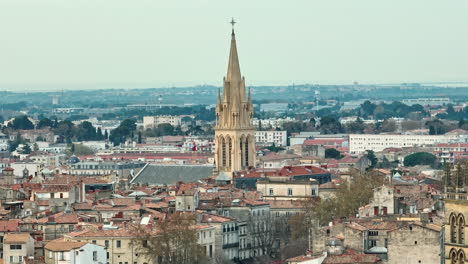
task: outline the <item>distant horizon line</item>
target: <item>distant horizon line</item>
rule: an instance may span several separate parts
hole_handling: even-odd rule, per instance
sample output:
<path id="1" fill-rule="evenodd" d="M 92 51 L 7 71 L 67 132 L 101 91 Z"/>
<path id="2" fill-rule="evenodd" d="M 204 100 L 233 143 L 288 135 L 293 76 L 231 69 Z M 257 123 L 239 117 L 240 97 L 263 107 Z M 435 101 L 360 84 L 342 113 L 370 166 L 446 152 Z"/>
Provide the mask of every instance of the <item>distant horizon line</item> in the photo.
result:
<path id="1" fill-rule="evenodd" d="M 468 81 L 436 81 L 422 82 L 412 81 L 410 82 L 400 82 L 378 83 L 365 83 L 357 82 L 353 83 L 345 82 L 327 83 L 329 82 L 319 83 L 295 83 L 293 82 L 289 84 L 273 84 L 251 85 L 246 86 L 249 87 L 281 87 L 302 86 L 306 85 L 323 86 L 331 86 L 335 85 L 350 86 L 356 85 L 363 86 L 394 86 L 406 84 L 418 84 L 424 86 L 440 86 L 440 88 L 457 88 L 468 87 Z M 183 89 L 196 87 L 211 86 L 216 88 L 223 87 L 220 85 L 206 84 L 180 85 L 153 87 L 137 87 L 127 88 L 123 87 L 101 88 L 54 88 L 50 89 L 44 88 L 31 89 L 19 91 L 19 88 L 5 89 L 0 88 L 0 92 L 25 93 L 37 93 L 44 92 L 42 93 L 61 92 L 79 91 L 106 90 L 134 90 L 157 89 Z M 457 84 L 462 86 L 452 86 Z"/>

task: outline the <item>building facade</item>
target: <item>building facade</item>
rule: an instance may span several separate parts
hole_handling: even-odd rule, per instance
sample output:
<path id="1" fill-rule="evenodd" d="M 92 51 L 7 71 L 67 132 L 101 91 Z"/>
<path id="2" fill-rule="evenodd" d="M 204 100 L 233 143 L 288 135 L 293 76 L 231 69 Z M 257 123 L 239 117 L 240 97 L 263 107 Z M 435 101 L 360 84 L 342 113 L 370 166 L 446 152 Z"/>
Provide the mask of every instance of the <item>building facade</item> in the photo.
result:
<path id="1" fill-rule="evenodd" d="M 387 134 L 349 134 L 349 152 L 352 154 L 360 154 L 364 153 L 368 150 L 373 150 L 374 152 L 378 152 L 382 151 L 387 148 L 419 147 L 423 146 L 432 145 L 439 143 L 449 142 L 453 137 L 448 135 L 417 135 Z"/>
<path id="2" fill-rule="evenodd" d="M 255 139 L 257 144 L 268 145 L 276 144 L 274 145 L 276 146 L 287 146 L 287 131 L 256 131 L 255 134 Z"/>
<path id="3" fill-rule="evenodd" d="M 177 116 L 167 115 L 162 115 L 158 116 L 144 116 L 143 119 L 143 125 L 145 130 L 154 128 L 158 126 L 160 124 L 165 124 L 163 123 L 169 124 L 175 127 L 181 125 L 181 117 Z"/>
<path id="4" fill-rule="evenodd" d="M 232 172 L 242 170 L 251 167 L 255 165 L 255 142 L 254 127 L 252 123 L 253 109 L 252 100 L 250 92 L 246 96 L 245 82 L 245 78 L 241 76 L 238 56 L 237 52 L 235 35 L 233 29 L 231 37 L 231 44 L 227 74 L 224 80 L 223 91 L 222 96 L 219 90 L 216 108 L 215 145 L 215 174 L 221 172 L 225 172 L 232 178 Z"/>

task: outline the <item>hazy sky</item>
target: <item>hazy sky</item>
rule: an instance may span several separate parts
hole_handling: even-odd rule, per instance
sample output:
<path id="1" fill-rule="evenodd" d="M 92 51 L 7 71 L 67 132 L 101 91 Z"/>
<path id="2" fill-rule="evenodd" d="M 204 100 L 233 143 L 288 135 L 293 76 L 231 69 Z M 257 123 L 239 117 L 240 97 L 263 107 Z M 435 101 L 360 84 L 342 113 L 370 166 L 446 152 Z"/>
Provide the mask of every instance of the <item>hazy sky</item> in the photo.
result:
<path id="1" fill-rule="evenodd" d="M 278 1 L 268 0 L 84 0 L 0 0 L 0 90 L 37 90 L 154 87 L 206 84 L 221 85 L 227 66 L 231 26 L 228 22 L 233 17 L 237 20 L 236 31 L 242 73 L 250 85 L 305 83 L 386 83 L 448 81 L 468 81 L 468 0 L 305 0 Z"/>

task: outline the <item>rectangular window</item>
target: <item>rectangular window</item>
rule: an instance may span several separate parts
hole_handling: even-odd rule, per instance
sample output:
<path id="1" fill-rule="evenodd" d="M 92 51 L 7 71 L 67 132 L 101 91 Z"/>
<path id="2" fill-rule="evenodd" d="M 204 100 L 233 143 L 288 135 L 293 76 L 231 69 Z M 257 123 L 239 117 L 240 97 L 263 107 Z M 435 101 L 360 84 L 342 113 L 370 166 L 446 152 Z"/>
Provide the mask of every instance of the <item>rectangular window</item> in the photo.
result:
<path id="1" fill-rule="evenodd" d="M 63 251 L 61 252 L 59 252 L 59 260 L 64 261 L 65 260 L 65 256 Z"/>
<path id="2" fill-rule="evenodd" d="M 51 251 L 47 252 L 49 253 L 48 256 L 50 258 L 54 257 L 53 256 L 53 252 Z"/>
<path id="3" fill-rule="evenodd" d="M 10 250 L 21 250 L 22 249 L 22 245 L 10 245 Z"/>
<path id="4" fill-rule="evenodd" d="M 105 240 L 105 247 L 108 248 L 109 248 L 109 240 Z"/>
<path id="5" fill-rule="evenodd" d="M 10 263 L 14 263 L 14 257 L 12 256 L 10 256 Z"/>
<path id="6" fill-rule="evenodd" d="M 315 196 L 316 194 L 316 190 L 314 189 L 312 189 L 312 196 Z"/>
<path id="7" fill-rule="evenodd" d="M 92 240 L 92 244 L 96 244 L 96 240 Z"/>
<path id="8" fill-rule="evenodd" d="M 117 248 L 121 248 L 121 241 L 119 240 L 116 241 L 116 246 Z"/>
<path id="9" fill-rule="evenodd" d="M 292 196 L 293 195 L 293 191 L 292 188 L 288 188 L 288 196 Z"/>
<path id="10" fill-rule="evenodd" d="M 98 258 L 97 251 L 93 251 L 93 261 L 97 261 Z"/>
<path id="11" fill-rule="evenodd" d="M 274 194 L 273 189 L 274 188 L 269 188 L 269 195 L 273 195 Z"/>
<path id="12" fill-rule="evenodd" d="M 23 257 L 21 256 L 18 257 L 18 262 L 21 263 L 23 262 Z"/>

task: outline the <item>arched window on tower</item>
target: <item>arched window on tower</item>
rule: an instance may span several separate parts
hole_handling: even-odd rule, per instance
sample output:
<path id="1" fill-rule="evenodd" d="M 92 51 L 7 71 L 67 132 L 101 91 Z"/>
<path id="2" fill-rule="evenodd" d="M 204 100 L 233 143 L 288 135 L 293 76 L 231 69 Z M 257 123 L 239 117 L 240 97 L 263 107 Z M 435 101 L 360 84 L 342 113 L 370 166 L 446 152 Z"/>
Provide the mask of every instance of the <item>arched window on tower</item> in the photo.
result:
<path id="1" fill-rule="evenodd" d="M 249 165 L 249 141 L 250 137 L 246 137 L 248 138 L 245 138 L 245 144 L 244 148 L 245 154 L 245 166 L 248 167 Z"/>
<path id="2" fill-rule="evenodd" d="M 458 244 L 464 244 L 464 227 L 465 223 L 464 216 L 461 214 L 459 214 L 458 217 L 457 226 L 458 224 L 458 234 L 457 232 L 458 240 Z"/>
<path id="3" fill-rule="evenodd" d="M 450 217 L 450 242 L 452 243 L 456 243 L 457 241 L 457 220 L 455 216 L 455 215 L 452 214 Z"/>
<path id="4" fill-rule="evenodd" d="M 463 250 L 464 249 L 459 249 L 458 252 L 458 257 L 457 255 L 458 262 L 455 263 L 459 264 L 464 264 L 465 262 L 465 254 Z"/>
<path id="5" fill-rule="evenodd" d="M 228 156 L 229 154 L 228 163 L 228 167 L 231 168 L 232 166 L 232 140 L 230 137 L 228 140 Z"/>
<path id="6" fill-rule="evenodd" d="M 224 139 L 225 138 L 221 138 L 222 154 L 221 152 L 222 156 L 222 167 L 226 167 L 226 143 Z"/>
<path id="7" fill-rule="evenodd" d="M 457 253 L 455 249 L 452 249 L 450 252 L 450 264 L 457 264 Z"/>

